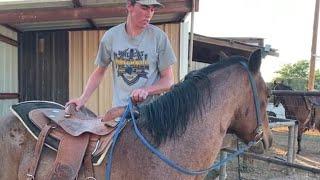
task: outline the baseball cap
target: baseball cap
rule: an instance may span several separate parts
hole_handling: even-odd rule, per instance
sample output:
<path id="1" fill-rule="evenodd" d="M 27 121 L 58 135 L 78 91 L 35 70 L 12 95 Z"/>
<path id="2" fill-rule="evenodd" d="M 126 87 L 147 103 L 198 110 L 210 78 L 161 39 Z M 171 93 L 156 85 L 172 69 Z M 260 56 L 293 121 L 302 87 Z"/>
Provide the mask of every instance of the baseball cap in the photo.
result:
<path id="1" fill-rule="evenodd" d="M 136 3 L 138 3 L 142 5 L 148 5 L 146 6 L 153 5 L 154 6 L 163 8 L 164 6 L 164 5 L 160 3 L 156 0 L 136 0 Z"/>

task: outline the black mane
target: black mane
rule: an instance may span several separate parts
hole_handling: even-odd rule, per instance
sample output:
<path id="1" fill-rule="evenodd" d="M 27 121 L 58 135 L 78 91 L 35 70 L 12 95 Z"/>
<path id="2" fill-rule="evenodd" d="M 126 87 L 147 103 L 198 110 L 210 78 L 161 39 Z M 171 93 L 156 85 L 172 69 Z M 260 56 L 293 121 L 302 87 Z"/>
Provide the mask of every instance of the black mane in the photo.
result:
<path id="1" fill-rule="evenodd" d="M 185 77 L 184 81 L 179 83 L 172 87 L 170 91 L 161 96 L 156 100 L 144 106 L 140 107 L 141 116 L 139 125 L 147 130 L 151 135 L 156 146 L 168 138 L 173 138 L 178 137 L 183 134 L 190 119 L 197 115 L 197 116 L 201 117 L 202 113 L 201 109 L 210 101 L 210 87 L 212 83 L 208 77 L 209 74 L 217 70 L 245 60 L 243 57 L 232 57 L 227 60 L 221 62 L 214 65 L 210 65 L 200 70 L 191 72 Z"/>

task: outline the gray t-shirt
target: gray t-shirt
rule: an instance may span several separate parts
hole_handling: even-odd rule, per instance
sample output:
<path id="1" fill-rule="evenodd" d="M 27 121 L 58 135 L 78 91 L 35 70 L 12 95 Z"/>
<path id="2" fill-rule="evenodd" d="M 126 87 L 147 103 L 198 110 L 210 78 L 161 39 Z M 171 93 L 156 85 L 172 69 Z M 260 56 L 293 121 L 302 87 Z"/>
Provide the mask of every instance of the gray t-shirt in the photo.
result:
<path id="1" fill-rule="evenodd" d="M 159 28 L 153 25 L 148 25 L 142 33 L 134 37 L 128 35 L 125 29 L 125 22 L 108 30 L 104 35 L 100 43 L 98 54 L 94 63 L 100 67 L 107 67 L 112 61 L 113 81 L 113 107 L 127 105 L 129 95 L 130 97 L 132 91 L 136 89 L 150 86 L 160 79 L 160 72 L 176 62 L 176 58 L 167 35 Z"/>

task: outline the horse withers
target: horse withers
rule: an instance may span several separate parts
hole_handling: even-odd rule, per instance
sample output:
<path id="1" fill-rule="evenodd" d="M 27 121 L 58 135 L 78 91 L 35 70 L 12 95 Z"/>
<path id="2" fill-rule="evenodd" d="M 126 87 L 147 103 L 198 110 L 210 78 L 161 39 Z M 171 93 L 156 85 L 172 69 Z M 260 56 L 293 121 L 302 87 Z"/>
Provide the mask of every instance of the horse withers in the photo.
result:
<path id="1" fill-rule="evenodd" d="M 288 119 L 293 119 L 298 121 L 298 137 L 297 135 L 298 148 L 297 153 L 299 154 L 301 151 L 301 146 L 302 136 L 304 132 L 310 129 L 315 128 L 320 131 L 320 97 L 309 96 L 309 97 L 301 95 L 297 96 L 289 95 L 274 95 L 273 102 L 274 106 L 277 107 L 281 103 L 285 110 L 285 117 Z M 274 90 L 283 90 L 294 91 L 290 86 L 286 85 L 282 82 L 279 83 L 275 81 L 272 88 Z"/>
<path id="2" fill-rule="evenodd" d="M 247 143 L 256 140 L 258 124 L 257 115 L 261 118 L 263 133 L 262 139 L 265 149 L 271 147 L 271 133 L 268 126 L 266 111 L 268 93 L 266 85 L 262 78 L 259 70 L 261 62 L 261 56 L 260 51 L 256 51 L 249 59 L 237 56 L 229 58 L 216 65 L 211 65 L 198 71 L 191 72 L 185 77 L 184 81 L 176 85 L 168 92 L 149 104 L 140 107 L 140 116 L 137 123 L 143 134 L 158 150 L 162 152 L 171 160 L 184 167 L 197 170 L 206 168 L 212 164 L 216 158 L 222 145 L 223 139 L 227 132 L 236 134 L 243 142 Z M 137 137 L 132 127 L 132 122 L 128 122 L 122 131 L 115 148 L 111 174 L 111 179 L 140 179 L 203 179 L 205 175 L 192 176 L 183 174 L 171 168 L 148 150 Z M 0 121 L 0 154 L 1 158 L 0 165 L 0 179 L 25 179 L 27 170 L 22 168 L 30 162 L 36 142 L 14 115 L 10 114 Z M 55 159 L 55 152 L 45 147 L 35 179 L 46 179 L 46 175 Z M 247 71 L 239 62 L 248 62 L 258 93 L 256 98 L 260 106 L 257 113 L 249 76 Z M 103 165 L 94 167 L 95 179 L 105 179 L 105 162 Z M 80 173 L 77 179 L 85 179 L 84 174 Z"/>

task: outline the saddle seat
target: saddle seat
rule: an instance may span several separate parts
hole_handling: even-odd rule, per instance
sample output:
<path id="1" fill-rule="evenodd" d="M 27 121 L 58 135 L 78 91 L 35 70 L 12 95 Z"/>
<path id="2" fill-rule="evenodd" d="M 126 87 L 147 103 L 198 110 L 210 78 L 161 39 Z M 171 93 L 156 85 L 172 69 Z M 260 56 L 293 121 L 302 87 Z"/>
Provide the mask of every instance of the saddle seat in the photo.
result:
<path id="1" fill-rule="evenodd" d="M 80 112 L 76 112 L 75 114 L 67 115 L 64 110 L 60 109 L 46 108 L 39 108 L 41 109 L 36 109 L 29 112 L 29 116 L 35 125 L 41 129 L 45 126 L 43 125 L 50 123 L 50 120 L 57 124 L 60 127 L 67 133 L 73 136 L 78 136 L 84 133 L 89 133 L 101 136 L 106 135 L 113 131 L 117 123 L 114 121 L 101 122 L 102 118 L 88 117 L 84 113 Z"/>

